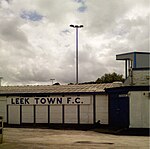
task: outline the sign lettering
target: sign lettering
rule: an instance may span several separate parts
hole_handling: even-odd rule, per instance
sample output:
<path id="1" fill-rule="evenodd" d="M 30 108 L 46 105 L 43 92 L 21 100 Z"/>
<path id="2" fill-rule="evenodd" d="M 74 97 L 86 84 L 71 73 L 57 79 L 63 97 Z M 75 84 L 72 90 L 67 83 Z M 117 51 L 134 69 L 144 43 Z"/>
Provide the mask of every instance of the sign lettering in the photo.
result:
<path id="1" fill-rule="evenodd" d="M 63 104 L 70 104 L 68 105 L 73 104 L 90 104 L 91 98 L 90 96 L 74 96 L 70 97 L 72 96 L 68 97 L 57 97 L 53 96 L 55 97 L 8 97 L 7 100 L 7 104 L 20 105 L 51 105 L 55 104 L 53 105 L 58 104 L 56 105 Z"/>

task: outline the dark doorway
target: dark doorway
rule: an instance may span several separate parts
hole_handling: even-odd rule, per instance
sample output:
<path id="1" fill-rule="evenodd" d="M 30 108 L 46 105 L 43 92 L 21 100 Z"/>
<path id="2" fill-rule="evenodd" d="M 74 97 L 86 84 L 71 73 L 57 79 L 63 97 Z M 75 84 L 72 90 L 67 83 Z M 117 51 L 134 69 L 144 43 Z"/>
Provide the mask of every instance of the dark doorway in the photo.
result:
<path id="1" fill-rule="evenodd" d="M 110 126 L 121 127 L 129 127 L 129 97 L 125 94 L 120 94 L 116 93 L 114 94 L 110 94 L 109 97 L 109 122 Z"/>

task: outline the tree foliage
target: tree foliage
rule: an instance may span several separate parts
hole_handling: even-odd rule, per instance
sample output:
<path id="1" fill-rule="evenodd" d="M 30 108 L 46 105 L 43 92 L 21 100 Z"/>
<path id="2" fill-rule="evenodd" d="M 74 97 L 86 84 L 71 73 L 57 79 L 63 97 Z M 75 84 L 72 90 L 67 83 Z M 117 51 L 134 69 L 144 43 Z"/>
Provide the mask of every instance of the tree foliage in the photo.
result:
<path id="1" fill-rule="evenodd" d="M 56 82 L 58 83 L 54 83 L 53 85 L 60 85 L 60 83 Z"/>
<path id="2" fill-rule="evenodd" d="M 103 77 L 102 75 L 102 77 L 97 79 L 96 81 L 97 85 L 99 83 L 111 83 L 117 81 L 125 82 L 124 81 L 123 75 L 118 74 L 114 72 L 113 73 L 109 74 L 111 73 L 106 74 L 105 73 Z"/>
<path id="3" fill-rule="evenodd" d="M 124 80 L 123 75 L 115 73 L 115 72 L 111 73 L 108 73 L 107 75 L 107 73 L 103 75 L 103 76 L 99 78 L 95 81 L 91 81 L 87 82 L 79 83 L 79 85 L 82 84 L 93 84 L 108 83 L 112 83 L 116 81 L 123 82 L 124 82 L 125 78 Z M 67 85 L 76 85 L 74 83 L 70 83 Z"/>
<path id="4" fill-rule="evenodd" d="M 90 81 L 90 82 L 78 83 L 81 84 L 96 84 L 96 82 L 94 81 Z"/>

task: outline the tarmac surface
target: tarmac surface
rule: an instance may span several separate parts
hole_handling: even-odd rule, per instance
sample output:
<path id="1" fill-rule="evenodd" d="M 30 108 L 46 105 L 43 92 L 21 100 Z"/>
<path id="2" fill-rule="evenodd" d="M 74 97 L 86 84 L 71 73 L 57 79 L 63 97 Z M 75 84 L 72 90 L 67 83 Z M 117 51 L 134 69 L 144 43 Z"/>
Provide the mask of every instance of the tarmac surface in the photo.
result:
<path id="1" fill-rule="evenodd" d="M 4 143 L 0 144 L 0 149 L 149 149 L 150 147 L 150 137 L 148 136 L 125 136 L 108 134 L 91 131 L 68 130 L 59 130 L 49 129 L 45 129 L 17 128 L 4 128 L 3 135 L 3 142 Z"/>

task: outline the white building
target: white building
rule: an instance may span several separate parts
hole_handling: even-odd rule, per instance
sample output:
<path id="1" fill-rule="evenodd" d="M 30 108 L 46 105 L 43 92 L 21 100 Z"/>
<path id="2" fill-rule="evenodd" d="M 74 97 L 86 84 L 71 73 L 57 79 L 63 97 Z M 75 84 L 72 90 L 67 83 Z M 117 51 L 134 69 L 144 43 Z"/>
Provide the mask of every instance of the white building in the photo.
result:
<path id="1" fill-rule="evenodd" d="M 130 53 L 120 54 L 116 56 L 117 61 L 118 60 L 125 60 L 125 73 L 126 79 L 122 87 L 121 87 L 106 89 L 107 94 L 108 92 L 109 104 L 109 124 L 112 126 L 122 127 L 139 128 L 150 128 L 150 60 L 150 53 L 146 52 L 132 52 Z"/>
<path id="2" fill-rule="evenodd" d="M 0 113 L 4 118 L 4 122 L 7 124 L 15 124 L 20 125 L 31 124 L 44 124 L 50 126 L 54 124 L 93 124 L 99 120 L 101 124 L 108 124 L 108 99 L 107 95 L 103 89 L 116 86 L 116 84 L 111 83 L 109 84 L 99 84 L 77 85 L 60 85 L 38 86 L 0 86 Z"/>

